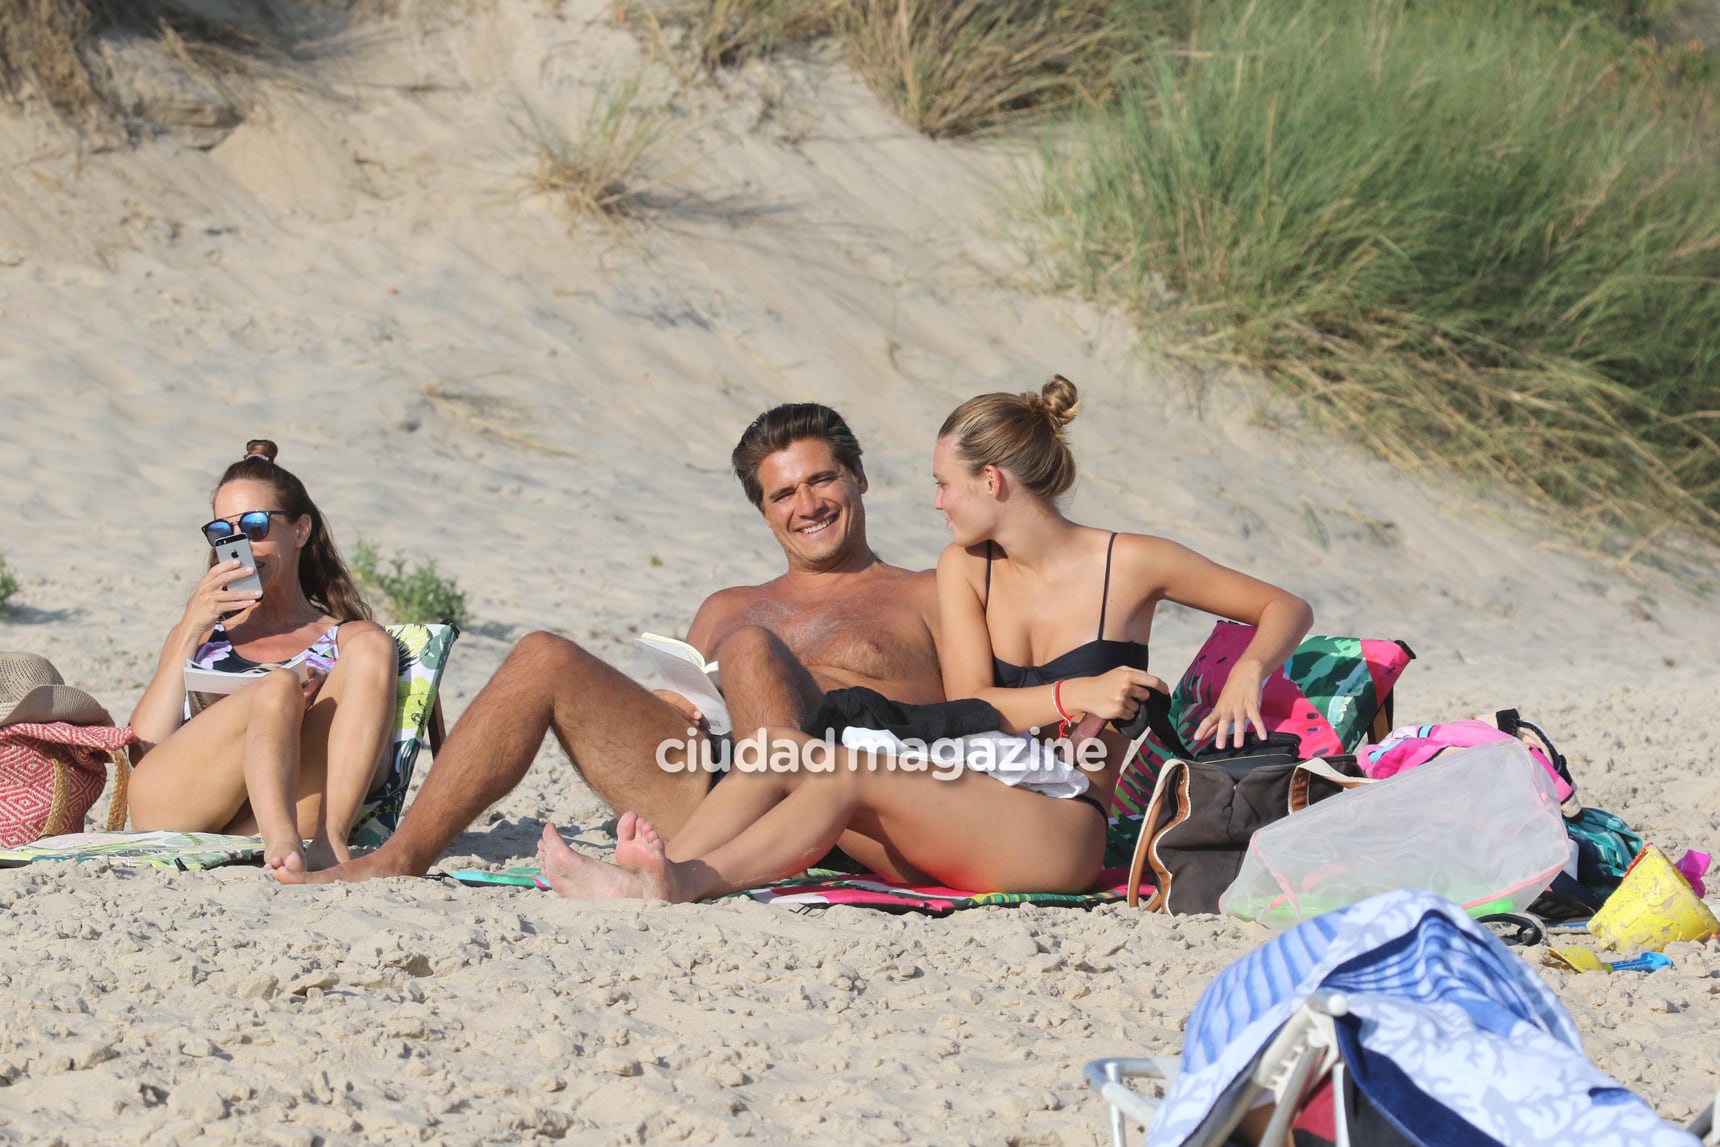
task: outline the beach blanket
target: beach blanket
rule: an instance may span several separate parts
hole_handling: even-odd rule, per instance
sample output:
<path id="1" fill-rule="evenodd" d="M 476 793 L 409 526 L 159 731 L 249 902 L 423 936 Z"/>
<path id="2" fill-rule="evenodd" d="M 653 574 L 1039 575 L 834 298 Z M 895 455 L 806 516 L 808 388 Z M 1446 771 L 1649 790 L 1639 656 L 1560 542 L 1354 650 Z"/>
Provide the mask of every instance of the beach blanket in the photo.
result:
<path id="1" fill-rule="evenodd" d="M 847 905 L 896 912 L 919 912 L 940 917 L 967 908 L 1028 904 L 1085 907 L 1121 900 L 1126 896 L 1127 868 L 1119 867 L 1102 872 L 1096 890 L 1080 894 L 1047 893 L 973 892 L 936 885 L 896 885 L 875 874 L 817 872 L 739 893 L 754 900 L 783 907 L 809 909 Z"/>
<path id="2" fill-rule="evenodd" d="M 746 897 L 762 903 L 803 910 L 840 906 L 864 907 L 891 912 L 918 912 L 941 917 L 965 908 L 1029 904 L 1089 907 L 1122 899 L 1126 893 L 1126 866 L 1103 871 L 1097 890 L 1079 894 L 976 892 L 935 885 L 914 886 L 894 884 L 873 873 L 856 874 L 824 869 L 811 869 L 804 875 L 736 893 L 726 899 Z M 523 866 L 500 870 L 458 870 L 448 874 L 453 880 L 470 885 L 500 885 L 541 889 L 539 868 Z"/>
<path id="3" fill-rule="evenodd" d="M 263 855 L 262 837 L 205 833 L 156 831 L 152 832 L 107 832 L 75 833 L 39 839 L 28 844 L 0 850 L 0 867 L 14 867 L 42 861 L 106 861 L 116 865 L 199 870 L 230 864 L 259 862 Z"/>
<path id="4" fill-rule="evenodd" d="M 1586 1060 L 1573 1020 L 1542 980 L 1490 933 L 1470 921 L 1458 906 L 1428 892 L 1391 892 L 1307 921 L 1233 963 L 1208 986 L 1187 1020 L 1180 1073 L 1148 1138 L 1148 1147 L 1180 1147 L 1233 1102 L 1256 1059 L 1285 1022 L 1318 989 L 1343 992 L 1349 1012 L 1336 1020 L 1340 1053 L 1358 1089 L 1370 1103 L 1421 1147 L 1577 1147 L 1696 1147 L 1696 1137 L 1659 1119 L 1645 1103 Z"/>
<path id="5" fill-rule="evenodd" d="M 749 897 L 755 901 L 803 911 L 843 905 L 893 912 L 920 912 L 940 917 L 967 908 L 1026 904 L 1091 907 L 1125 898 L 1127 870 L 1140 824 L 1140 817 L 1119 817 L 1109 823 L 1103 871 L 1094 890 L 1083 893 L 1046 893 L 978 892 L 935 885 L 912 886 L 893 883 L 875 873 L 854 873 L 815 868 L 800 876 L 732 894 L 729 898 Z M 520 866 L 502 870 L 459 870 L 448 874 L 453 880 L 472 885 L 505 885 L 542 888 L 539 867 Z"/>

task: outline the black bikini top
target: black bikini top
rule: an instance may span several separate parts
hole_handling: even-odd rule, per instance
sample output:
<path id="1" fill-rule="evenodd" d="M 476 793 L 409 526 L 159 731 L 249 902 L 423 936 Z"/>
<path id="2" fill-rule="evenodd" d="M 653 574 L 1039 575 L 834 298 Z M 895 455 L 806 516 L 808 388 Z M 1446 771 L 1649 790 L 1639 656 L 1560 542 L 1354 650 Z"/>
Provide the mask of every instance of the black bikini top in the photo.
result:
<path id="1" fill-rule="evenodd" d="M 1148 668 L 1148 645 L 1136 642 L 1103 639 L 1103 635 L 1112 553 L 1116 536 L 1114 531 L 1108 544 L 1097 637 L 1038 666 L 1017 666 L 993 657 L 994 682 L 997 687 L 1015 688 L 1045 685 L 1065 678 L 1095 676 L 1121 666 L 1127 666 L 1144 671 Z M 992 543 L 988 542 L 984 610 L 988 609 L 993 555 Z"/>

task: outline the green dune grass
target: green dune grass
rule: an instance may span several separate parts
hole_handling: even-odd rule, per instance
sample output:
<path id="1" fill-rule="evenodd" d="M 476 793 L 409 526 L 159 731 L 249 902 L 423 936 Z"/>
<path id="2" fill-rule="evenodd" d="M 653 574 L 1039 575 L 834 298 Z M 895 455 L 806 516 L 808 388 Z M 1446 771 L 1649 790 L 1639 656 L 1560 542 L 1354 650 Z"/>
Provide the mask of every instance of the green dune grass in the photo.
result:
<path id="1" fill-rule="evenodd" d="M 1569 13 L 1498 4 L 1283 0 L 1194 4 L 1187 9 L 1187 40 L 1157 53 L 1115 104 L 1095 109 L 1051 147 L 1028 214 L 1062 280 L 1152 321 L 1173 320 L 1190 351 L 1255 364 L 1377 452 L 1410 467 L 1430 461 L 1511 483 L 1573 520 L 1590 542 L 1633 539 L 1675 523 L 1720 538 L 1720 170 L 1705 84 L 1679 84 L 1620 49 L 1625 39 Z"/>

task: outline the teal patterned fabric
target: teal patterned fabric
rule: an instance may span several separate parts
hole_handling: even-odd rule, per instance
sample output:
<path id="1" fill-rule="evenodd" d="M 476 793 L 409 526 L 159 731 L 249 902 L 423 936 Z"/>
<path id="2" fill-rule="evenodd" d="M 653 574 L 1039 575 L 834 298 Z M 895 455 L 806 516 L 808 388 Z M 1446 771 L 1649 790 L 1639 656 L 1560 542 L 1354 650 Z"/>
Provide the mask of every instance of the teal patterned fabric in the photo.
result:
<path id="1" fill-rule="evenodd" d="M 1578 847 L 1578 881 L 1604 898 L 1616 889 L 1630 865 L 1644 845 L 1644 839 L 1615 814 L 1596 808 L 1584 808 L 1579 817 L 1565 821 L 1567 832 Z"/>
<path id="2" fill-rule="evenodd" d="M 392 835 L 398 824 L 420 749 L 424 743 L 443 671 L 451 648 L 459 633 L 457 626 L 445 624 L 398 624 L 384 627 L 396 643 L 399 655 L 396 718 L 392 764 L 384 788 L 365 803 L 349 837 L 349 846 L 369 848 L 379 846 Z"/>
<path id="3" fill-rule="evenodd" d="M 228 864 L 258 862 L 263 857 L 263 844 L 260 836 L 168 831 L 80 833 L 44 838 L 15 848 L 0 850 L 0 868 L 47 861 L 101 861 L 120 866 L 167 868 L 185 871 L 206 869 Z"/>

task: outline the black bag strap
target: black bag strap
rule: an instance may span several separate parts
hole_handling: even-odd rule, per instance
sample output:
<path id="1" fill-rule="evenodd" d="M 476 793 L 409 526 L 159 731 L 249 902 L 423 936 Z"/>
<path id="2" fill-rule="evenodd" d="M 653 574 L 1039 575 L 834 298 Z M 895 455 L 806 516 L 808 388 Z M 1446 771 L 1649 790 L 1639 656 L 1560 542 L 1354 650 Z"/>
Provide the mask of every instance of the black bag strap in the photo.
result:
<path id="1" fill-rule="evenodd" d="M 1170 695 L 1153 690 L 1140 705 L 1135 716 L 1125 722 L 1120 719 L 1113 721 L 1113 726 L 1133 743 L 1138 741 L 1149 728 L 1164 749 L 1178 759 L 1192 760 L 1195 754 L 1184 744 L 1170 717 Z"/>

